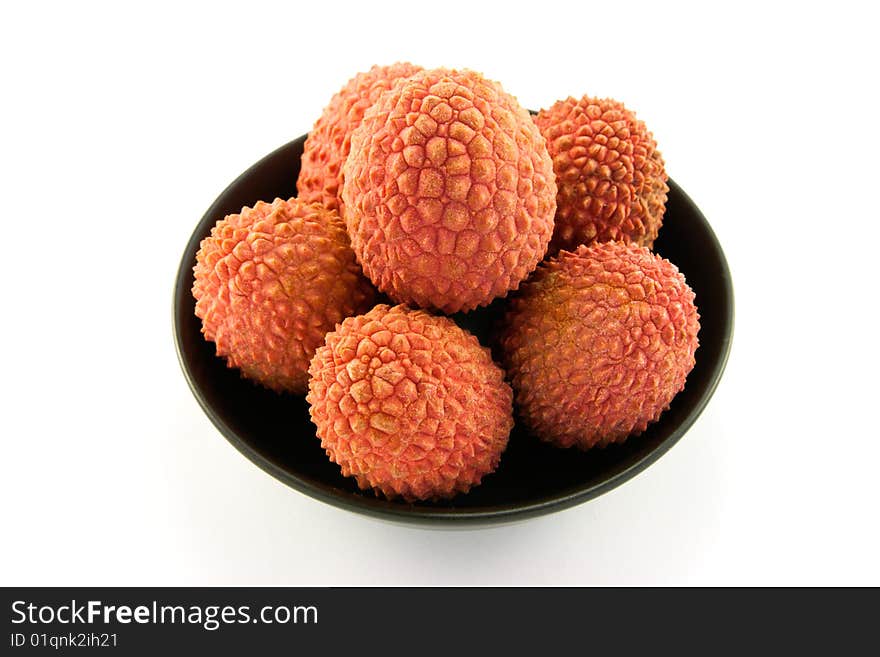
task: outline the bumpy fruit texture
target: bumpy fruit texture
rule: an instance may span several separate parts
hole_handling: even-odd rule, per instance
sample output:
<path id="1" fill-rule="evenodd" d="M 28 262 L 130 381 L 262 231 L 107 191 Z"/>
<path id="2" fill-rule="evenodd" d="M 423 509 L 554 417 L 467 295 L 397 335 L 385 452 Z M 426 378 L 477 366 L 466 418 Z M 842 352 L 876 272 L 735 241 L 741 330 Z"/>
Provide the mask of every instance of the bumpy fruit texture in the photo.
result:
<path id="1" fill-rule="evenodd" d="M 296 199 L 276 199 L 273 203 L 259 202 L 219 221 L 202 244 L 197 256 L 193 294 L 196 300 L 196 315 L 202 319 L 202 331 L 208 340 L 215 342 L 218 356 L 225 357 L 229 366 L 239 368 L 244 376 L 274 390 L 302 394 L 307 390 L 309 362 L 327 332 L 346 317 L 367 310 L 374 301 L 375 291 L 362 275 L 350 248 L 348 236 L 337 213 L 315 204 L 307 204 Z"/>
<path id="2" fill-rule="evenodd" d="M 364 315 L 346 319 L 317 351 L 309 369 L 311 376 L 307 398 L 318 436 L 330 459 L 341 466 L 343 475 L 354 477 L 361 489 L 373 489 L 390 499 L 401 498 L 408 501 L 447 498 L 468 491 L 497 467 L 512 427 L 512 391 L 504 381 L 504 374 L 477 340 L 450 320 L 400 306 L 379 305 Z"/>
<path id="3" fill-rule="evenodd" d="M 471 310 L 515 289 L 543 257 L 552 234 L 557 192 L 551 162 L 544 141 L 528 113 L 500 85 L 473 72 L 438 69 L 415 74 L 381 96 L 352 136 L 351 152 L 344 166 L 344 216 L 355 252 L 368 277 L 394 300 L 448 313 Z"/>
<path id="4" fill-rule="evenodd" d="M 421 67 L 406 63 L 396 63 L 389 66 L 373 66 L 369 71 L 357 74 L 333 97 L 321 116 L 316 122 L 305 143 L 297 185 L 299 199 L 312 202 L 319 202 L 331 209 L 340 209 L 342 177 L 342 166 L 350 151 L 351 132 L 360 125 L 366 110 L 375 103 L 383 92 L 388 90 L 398 81 L 420 71 Z"/>
<path id="5" fill-rule="evenodd" d="M 568 98 L 538 113 L 535 121 L 546 140 L 552 158 L 558 189 L 555 229 L 549 251 L 552 255 L 560 249 L 572 250 L 581 244 L 618 240 L 651 247 L 661 227 L 668 189 L 664 163 L 653 137 L 644 124 L 620 102 L 610 99 L 596 99 L 585 96 L 579 100 Z"/>
<path id="6" fill-rule="evenodd" d="M 685 383 L 695 363 L 694 354 L 698 344 L 699 317 L 694 302 L 694 295 L 677 268 L 668 261 L 637 245 L 611 242 L 579 247 L 574 253 L 563 251 L 543 264 L 511 303 L 500 342 L 507 371 L 513 384 L 520 415 L 530 430 L 541 439 L 562 447 L 576 446 L 583 449 L 624 441 L 628 436 L 643 432 L 649 423 L 656 421 Z"/>

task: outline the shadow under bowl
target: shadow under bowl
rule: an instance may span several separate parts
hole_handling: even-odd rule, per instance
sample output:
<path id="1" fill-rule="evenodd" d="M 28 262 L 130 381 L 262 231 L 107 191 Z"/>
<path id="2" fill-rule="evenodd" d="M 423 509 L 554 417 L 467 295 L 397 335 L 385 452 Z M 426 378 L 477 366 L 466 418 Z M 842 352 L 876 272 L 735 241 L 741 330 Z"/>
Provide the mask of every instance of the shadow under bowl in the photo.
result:
<path id="1" fill-rule="evenodd" d="M 204 340 L 192 295 L 193 269 L 199 245 L 219 219 L 257 201 L 295 196 L 304 135 L 275 150 L 244 172 L 221 193 L 198 223 L 186 247 L 177 275 L 173 303 L 173 331 L 181 367 L 194 396 L 219 431 L 243 454 L 268 473 L 296 490 L 334 506 L 388 520 L 443 526 L 468 526 L 510 522 L 553 512 L 590 500 L 632 478 L 670 449 L 697 419 L 712 395 L 724 370 L 732 340 L 734 307 L 732 283 L 725 256 L 709 224 L 693 202 L 672 179 L 662 229 L 653 249 L 677 265 L 696 294 L 701 326 L 695 365 L 684 388 L 658 422 L 624 443 L 586 452 L 558 449 L 538 440 L 517 424 L 497 470 L 467 494 L 442 503 L 408 503 L 385 500 L 358 489 L 353 479 L 342 477 L 339 467 L 328 459 L 310 421 L 305 397 L 274 393 L 244 379 L 215 354 L 214 344 Z M 504 305 L 502 300 L 455 319 L 486 344 L 492 320 Z"/>

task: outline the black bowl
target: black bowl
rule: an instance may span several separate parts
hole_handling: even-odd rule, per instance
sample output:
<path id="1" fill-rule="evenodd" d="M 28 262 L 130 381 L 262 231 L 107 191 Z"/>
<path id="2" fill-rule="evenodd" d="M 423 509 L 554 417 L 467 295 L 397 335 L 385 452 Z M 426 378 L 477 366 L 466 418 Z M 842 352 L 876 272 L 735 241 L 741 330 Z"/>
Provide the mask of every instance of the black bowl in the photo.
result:
<path id="1" fill-rule="evenodd" d="M 342 508 L 389 520 L 446 525 L 463 525 L 508 522 L 549 513 L 587 501 L 623 483 L 658 459 L 679 440 L 703 410 L 720 380 L 730 349 L 733 325 L 733 293 L 729 270 L 722 249 L 704 216 L 678 185 L 671 181 L 665 220 L 654 249 L 678 265 L 695 293 L 701 322 L 696 364 L 684 388 L 658 422 L 625 443 L 587 452 L 557 449 L 535 439 L 519 426 L 515 427 L 498 469 L 469 493 L 442 503 L 407 503 L 386 501 L 359 490 L 352 479 L 344 478 L 322 450 L 303 397 L 275 394 L 244 379 L 215 355 L 214 345 L 203 339 L 191 292 L 196 251 L 216 221 L 258 201 L 293 197 L 305 135 L 277 149 L 244 172 L 220 194 L 199 222 L 185 249 L 176 279 L 173 313 L 174 334 L 181 367 L 197 401 L 222 434 L 249 459 L 282 482 L 317 499 Z M 488 308 L 455 318 L 486 343 L 491 322 L 503 302 L 495 302 Z"/>

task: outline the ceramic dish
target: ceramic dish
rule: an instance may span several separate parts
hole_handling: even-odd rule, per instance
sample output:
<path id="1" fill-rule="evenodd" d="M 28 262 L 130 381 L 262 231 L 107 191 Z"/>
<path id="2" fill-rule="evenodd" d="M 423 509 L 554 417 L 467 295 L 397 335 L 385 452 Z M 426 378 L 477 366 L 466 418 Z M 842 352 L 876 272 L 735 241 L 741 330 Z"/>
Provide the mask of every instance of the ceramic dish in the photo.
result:
<path id="1" fill-rule="evenodd" d="M 667 209 L 655 251 L 677 264 L 696 294 L 701 326 L 695 366 L 684 388 L 658 422 L 621 445 L 585 452 L 557 449 L 535 439 L 519 426 L 515 427 L 498 469 L 469 493 L 447 502 L 411 504 L 387 501 L 358 489 L 353 480 L 342 477 L 338 466 L 328 460 L 315 434 L 304 397 L 277 394 L 250 383 L 216 356 L 214 345 L 203 339 L 191 292 L 196 252 L 216 221 L 258 201 L 293 197 L 305 136 L 286 144 L 250 167 L 221 193 L 198 223 L 185 249 L 177 276 L 173 304 L 174 337 L 183 374 L 202 408 L 226 439 L 259 467 L 296 490 L 340 508 L 390 520 L 447 526 L 500 523 L 541 515 L 585 502 L 623 483 L 654 462 L 682 437 L 705 407 L 719 382 L 729 353 L 733 328 L 733 292 L 729 270 L 720 244 L 702 213 L 677 184 L 670 179 Z M 458 319 L 485 343 L 491 320 L 502 304 L 498 302 Z"/>

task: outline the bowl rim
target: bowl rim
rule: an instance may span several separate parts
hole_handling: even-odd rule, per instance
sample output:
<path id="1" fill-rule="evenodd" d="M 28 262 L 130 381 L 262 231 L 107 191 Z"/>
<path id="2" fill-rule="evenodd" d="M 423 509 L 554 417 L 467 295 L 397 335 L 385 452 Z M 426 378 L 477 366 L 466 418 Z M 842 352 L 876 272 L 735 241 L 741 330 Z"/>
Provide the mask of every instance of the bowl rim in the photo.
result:
<path id="1" fill-rule="evenodd" d="M 669 187 L 693 208 L 718 256 L 727 300 L 725 309 L 731 320 L 724 325 L 721 341 L 721 355 L 713 365 L 709 381 L 692 410 L 669 436 L 635 462 L 597 483 L 575 486 L 539 501 L 523 503 L 508 507 L 424 507 L 341 491 L 329 485 L 315 484 L 277 465 L 255 449 L 225 422 L 208 402 L 197 383 L 191 367 L 184 354 L 182 328 L 178 315 L 180 306 L 191 293 L 187 278 L 191 274 L 196 252 L 202 240 L 198 228 L 204 222 L 216 217 L 228 192 L 250 176 L 254 170 L 305 140 L 306 134 L 277 148 L 246 169 L 221 192 L 200 219 L 186 245 L 176 274 L 172 300 L 172 323 L 174 343 L 178 361 L 190 390 L 205 414 L 230 444 L 261 469 L 288 486 L 317 500 L 344 510 L 398 523 L 439 526 L 467 526 L 509 523 L 567 509 L 600 496 L 626 482 L 654 463 L 674 446 L 701 415 L 719 384 L 731 351 L 735 319 L 734 289 L 728 262 L 718 239 L 702 212 L 685 191 L 672 179 L 667 180 Z"/>

